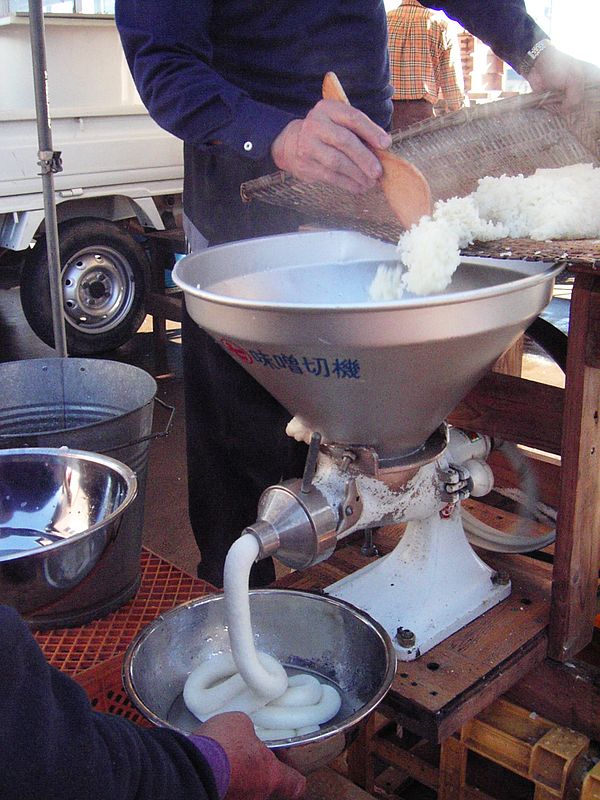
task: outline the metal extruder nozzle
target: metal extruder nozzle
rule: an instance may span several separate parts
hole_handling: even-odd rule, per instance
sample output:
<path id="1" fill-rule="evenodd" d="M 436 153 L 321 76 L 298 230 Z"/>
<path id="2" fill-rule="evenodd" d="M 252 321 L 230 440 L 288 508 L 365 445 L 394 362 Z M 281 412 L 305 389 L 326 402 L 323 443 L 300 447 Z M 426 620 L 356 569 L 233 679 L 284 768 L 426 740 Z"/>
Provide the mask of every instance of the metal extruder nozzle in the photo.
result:
<path id="1" fill-rule="evenodd" d="M 308 492 L 299 479 L 268 487 L 263 493 L 258 504 L 258 517 L 256 522 L 244 529 L 243 534 L 250 533 L 258 539 L 260 546 L 259 559 L 273 555 L 284 564 L 294 569 L 304 569 L 329 557 L 334 550 L 337 542 L 336 533 L 338 517 L 322 493 L 313 485 Z"/>

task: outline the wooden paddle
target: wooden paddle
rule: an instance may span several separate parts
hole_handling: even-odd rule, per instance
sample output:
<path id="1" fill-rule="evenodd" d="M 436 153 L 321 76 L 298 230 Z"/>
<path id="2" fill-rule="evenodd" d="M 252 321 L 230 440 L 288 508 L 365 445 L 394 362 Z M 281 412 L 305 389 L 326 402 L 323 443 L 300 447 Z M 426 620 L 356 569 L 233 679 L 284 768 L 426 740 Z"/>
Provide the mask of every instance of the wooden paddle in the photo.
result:
<path id="1" fill-rule="evenodd" d="M 421 217 L 432 213 L 432 204 L 430 188 L 425 177 L 414 165 L 388 150 L 372 148 L 382 165 L 383 173 L 380 179 L 380 184 L 390 207 L 404 228 L 407 229 L 419 221 Z M 341 101 L 349 105 L 349 101 L 337 76 L 334 72 L 328 72 L 324 78 L 322 86 L 322 94 L 324 99 Z"/>

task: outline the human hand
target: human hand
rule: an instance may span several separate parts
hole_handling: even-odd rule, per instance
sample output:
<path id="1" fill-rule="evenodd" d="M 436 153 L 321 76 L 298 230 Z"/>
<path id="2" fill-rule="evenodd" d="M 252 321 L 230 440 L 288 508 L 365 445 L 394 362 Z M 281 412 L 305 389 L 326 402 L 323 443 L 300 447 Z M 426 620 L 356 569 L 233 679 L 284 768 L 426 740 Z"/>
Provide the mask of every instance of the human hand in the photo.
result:
<path id="1" fill-rule="evenodd" d="M 275 163 L 279 168 L 306 182 L 322 181 L 355 193 L 363 192 L 373 187 L 382 174 L 381 162 L 368 147 L 386 149 L 391 145 L 391 137 L 358 109 L 337 100 L 320 100 L 302 120 L 293 120 L 281 131 L 272 144 L 271 153 Z"/>
<path id="2" fill-rule="evenodd" d="M 210 737 L 220 743 L 227 755 L 230 763 L 231 773 L 230 783 L 225 800 L 299 800 L 303 795 L 306 784 L 305 778 L 293 768 L 278 760 L 272 751 L 256 736 L 252 722 L 248 716 L 239 712 L 229 712 L 214 716 L 193 732 L 199 735 Z"/>
<path id="3" fill-rule="evenodd" d="M 536 59 L 527 78 L 533 91 L 556 90 L 565 91 L 563 106 L 564 112 L 570 112 L 583 102 L 585 82 L 600 80 L 600 69 L 589 63 L 576 59 L 549 45 Z"/>

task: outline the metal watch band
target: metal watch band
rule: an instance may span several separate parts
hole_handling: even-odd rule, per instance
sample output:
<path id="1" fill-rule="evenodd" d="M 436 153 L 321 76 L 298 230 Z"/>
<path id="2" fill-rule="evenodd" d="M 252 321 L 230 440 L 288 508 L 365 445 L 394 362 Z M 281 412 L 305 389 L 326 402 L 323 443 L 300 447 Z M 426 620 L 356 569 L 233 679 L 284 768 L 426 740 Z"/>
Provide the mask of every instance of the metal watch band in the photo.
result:
<path id="1" fill-rule="evenodd" d="M 519 71 L 523 77 L 527 77 L 533 66 L 535 61 L 539 56 L 551 43 L 550 39 L 544 38 L 537 42 L 533 46 L 526 54 L 521 63 Z"/>

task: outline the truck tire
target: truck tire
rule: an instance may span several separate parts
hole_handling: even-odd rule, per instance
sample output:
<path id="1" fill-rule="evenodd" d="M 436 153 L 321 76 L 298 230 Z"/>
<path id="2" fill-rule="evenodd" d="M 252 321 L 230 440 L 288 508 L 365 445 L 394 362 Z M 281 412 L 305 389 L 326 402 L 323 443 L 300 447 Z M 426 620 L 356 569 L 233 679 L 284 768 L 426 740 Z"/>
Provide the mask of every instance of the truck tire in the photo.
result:
<path id="1" fill-rule="evenodd" d="M 139 328 L 145 316 L 145 298 L 150 279 L 150 264 L 144 249 L 131 235 L 112 222 L 98 219 L 78 219 L 66 222 L 59 226 L 59 239 L 61 258 L 61 281 L 67 348 L 69 355 L 94 355 L 114 350 L 129 340 Z M 28 254 L 21 273 L 20 290 L 21 303 L 26 319 L 37 336 L 52 347 L 54 343 L 46 239 L 43 235 Z"/>

